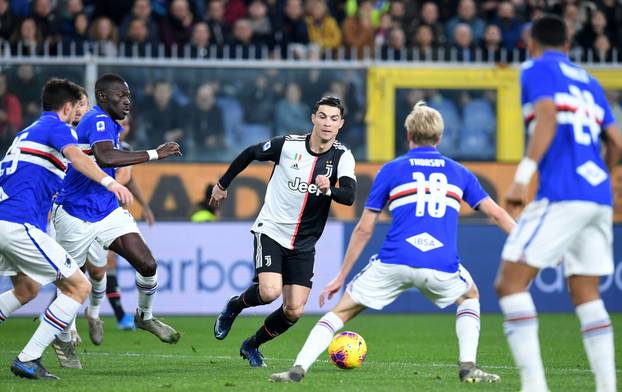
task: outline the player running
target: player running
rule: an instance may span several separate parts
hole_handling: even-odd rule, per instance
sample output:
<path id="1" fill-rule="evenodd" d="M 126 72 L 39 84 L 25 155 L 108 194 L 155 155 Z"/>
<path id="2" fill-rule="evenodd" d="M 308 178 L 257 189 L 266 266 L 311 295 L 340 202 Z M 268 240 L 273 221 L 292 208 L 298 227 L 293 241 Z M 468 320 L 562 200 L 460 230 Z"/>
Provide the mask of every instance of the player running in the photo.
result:
<path id="1" fill-rule="evenodd" d="M 264 325 L 241 344 L 240 355 L 249 361 L 251 367 L 266 367 L 264 360 L 258 349 L 260 345 L 286 332 L 302 316 L 312 285 L 315 249 L 315 244 L 323 232 L 332 199 L 344 205 L 352 205 L 355 197 L 356 180 L 354 172 L 355 162 L 352 152 L 335 139 L 343 124 L 344 107 L 338 97 L 324 97 L 315 103 L 311 117 L 313 128 L 310 134 L 278 137 L 257 145 L 250 146 L 236 158 L 214 188 L 211 201 L 215 206 L 228 195 L 226 190 L 233 179 L 253 161 L 272 161 L 276 164 L 266 192 L 265 202 L 251 230 L 254 235 L 255 277 L 254 284 L 238 296 L 232 297 L 218 317 L 214 326 L 215 338 L 222 340 L 227 336 L 236 317 L 243 309 L 271 303 L 283 294 L 283 305 L 265 319 Z"/>
<path id="2" fill-rule="evenodd" d="M 535 171 L 539 170 L 539 186 L 536 199 L 527 206 L 504 246 L 497 287 L 501 308 L 505 316 L 504 328 L 515 362 L 519 369 L 523 392 L 548 391 L 539 346 L 537 313 L 528 287 L 541 268 L 557 266 L 562 260 L 569 289 L 580 322 L 584 345 L 594 375 L 598 392 L 616 392 L 616 370 L 614 360 L 614 340 L 611 322 L 599 293 L 599 277 L 613 274 L 614 268 L 612 249 L 612 190 L 609 172 L 618 163 L 622 147 L 622 140 L 601 86 L 592 76 L 569 60 L 566 53 L 569 46 L 569 38 L 565 21 L 558 16 L 546 15 L 533 22 L 529 50 L 534 60 L 524 63 L 521 75 L 522 101 L 525 123 L 531 134 L 526 155 L 518 166 L 513 182 L 506 196 L 508 206 L 519 207 L 525 206 L 528 184 Z M 605 160 L 601 159 L 601 137 L 605 147 Z"/>
<path id="3" fill-rule="evenodd" d="M 83 174 L 105 193 L 111 192 L 110 197 L 131 203 L 132 197 L 128 190 L 103 171 L 78 148 L 76 135 L 68 123 L 74 118 L 77 103 L 80 98 L 80 87 L 65 79 L 51 79 L 44 85 L 42 95 L 43 114 L 38 120 L 18 134 L 0 165 L 0 274 L 11 276 L 14 289 L 0 294 L 0 324 L 13 312 L 34 298 L 42 285 L 54 282 L 60 290 L 60 294 L 45 310 L 42 321 L 27 345 L 12 363 L 11 370 L 15 375 L 26 378 L 54 380 L 59 378 L 48 372 L 41 363 L 41 356 L 46 348 L 63 329 L 67 327 L 90 292 L 91 285 L 69 254 L 45 232 L 53 195 L 60 190 L 69 159 L 74 170 Z"/>
<path id="4" fill-rule="evenodd" d="M 57 201 L 58 205 L 53 214 L 54 225 L 58 242 L 71 254 L 79 265 L 84 265 L 90 247 L 95 244 L 114 251 L 126 259 L 137 270 L 136 283 L 138 290 L 138 307 L 135 314 L 135 322 L 137 327 L 153 333 L 162 341 L 168 343 L 176 343 L 180 336 L 176 330 L 152 316 L 152 307 L 157 287 L 157 267 L 156 262 L 144 241 L 134 220 L 130 213 L 96 187 L 94 183 L 70 168 Z M 130 94 L 128 85 L 119 75 L 105 74 L 96 81 L 95 90 L 97 105 L 87 112 L 77 127 L 78 141 L 87 154 L 91 154 L 99 165 L 113 176 L 116 167 L 132 165 L 154 160 L 181 155 L 178 143 L 165 143 L 156 150 L 128 152 L 119 150 L 119 133 L 123 130 L 116 121 L 124 118 L 130 111 Z M 87 310 L 90 336 L 103 336 L 101 320 L 90 316 Z M 103 297 L 106 287 L 105 278 L 97 283 L 96 291 Z"/>
<path id="5" fill-rule="evenodd" d="M 439 112 L 419 101 L 405 120 L 410 151 L 383 166 L 375 178 L 363 213 L 351 237 L 340 272 L 324 289 L 320 296 L 320 306 L 342 288 L 346 278 L 372 235 L 379 215 L 387 204 L 393 216 L 393 222 L 379 254 L 372 257 L 369 264 L 351 281 L 336 307 L 317 322 L 291 368 L 285 372 L 273 374 L 270 380 L 280 382 L 300 382 L 320 354 L 326 350 L 335 334 L 348 321 L 367 308 L 380 310 L 395 300 L 402 292 L 415 287 L 441 309 L 456 303 L 456 330 L 459 346 L 459 379 L 465 382 L 499 382 L 499 376 L 484 371 L 475 364 L 480 326 L 480 307 L 478 290 L 469 273 L 460 263 L 456 247 L 458 218 L 461 200 L 488 216 L 504 231 L 509 232 L 515 225 L 513 219 L 488 196 L 472 173 L 461 165 L 439 153 L 436 148 L 443 134 L 444 122 Z"/>

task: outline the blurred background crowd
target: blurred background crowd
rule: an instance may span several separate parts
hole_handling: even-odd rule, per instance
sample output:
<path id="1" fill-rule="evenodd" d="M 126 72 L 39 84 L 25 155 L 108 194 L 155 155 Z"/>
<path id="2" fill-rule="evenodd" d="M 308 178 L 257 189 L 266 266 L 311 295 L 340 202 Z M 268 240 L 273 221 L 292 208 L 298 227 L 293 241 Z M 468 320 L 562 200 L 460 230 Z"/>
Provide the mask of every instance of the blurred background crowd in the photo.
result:
<path id="1" fill-rule="evenodd" d="M 572 36 L 572 46 L 595 60 L 612 59 L 622 44 L 622 2 L 616 0 L 306 0 L 0 0 L 0 41 L 15 54 L 79 55 L 89 52 L 104 56 L 174 56 L 200 58 L 315 58 L 319 57 L 358 58 L 371 57 L 392 60 L 443 60 L 474 61 L 491 58 L 500 61 L 511 61 L 513 56 L 524 58 L 526 32 L 532 20 L 546 11 L 560 14 L 566 20 Z"/>
<path id="2" fill-rule="evenodd" d="M 159 0 L 0 0 L 0 49 L 5 59 L 14 59 L 0 65 L 0 149 L 5 152 L 16 133 L 40 114 L 39 93 L 47 77 L 64 76 L 86 85 L 88 61 L 81 56 L 88 53 L 98 57 L 97 73 L 116 72 L 129 81 L 133 103 L 130 142 L 138 148 L 150 148 L 166 141 L 178 141 L 184 149 L 184 161 L 226 162 L 236 155 L 243 146 L 285 133 L 307 133 L 310 129 L 310 112 L 316 99 L 326 94 L 341 97 L 346 105 L 345 125 L 338 138 L 353 150 L 357 160 L 366 160 L 367 62 L 337 62 L 333 60 L 373 59 L 406 65 L 433 62 L 515 63 L 526 58 L 526 39 L 531 20 L 545 12 L 559 13 L 568 23 L 577 60 L 591 62 L 617 60 L 622 38 L 622 0 L 483 0 Z M 415 102 L 422 98 L 442 113 L 447 123 L 441 151 L 457 159 L 496 160 L 497 99 L 495 90 L 396 89 L 395 128 L 395 153 L 402 153 L 407 149 L 402 123 Z M 261 59 L 321 60 L 321 67 L 308 62 L 292 61 L 297 66 L 271 65 Z M 607 92 L 618 118 L 622 119 L 620 91 Z M 163 56 L 165 63 L 131 65 L 133 59 Z"/>

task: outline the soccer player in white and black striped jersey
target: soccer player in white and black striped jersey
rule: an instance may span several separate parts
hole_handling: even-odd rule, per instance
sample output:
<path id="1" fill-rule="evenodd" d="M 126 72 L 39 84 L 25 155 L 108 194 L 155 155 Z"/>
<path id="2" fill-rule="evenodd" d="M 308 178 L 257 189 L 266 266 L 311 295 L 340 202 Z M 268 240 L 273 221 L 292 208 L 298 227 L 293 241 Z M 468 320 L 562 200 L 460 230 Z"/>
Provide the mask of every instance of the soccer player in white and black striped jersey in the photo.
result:
<path id="1" fill-rule="evenodd" d="M 249 360 L 251 367 L 266 367 L 265 362 L 257 347 L 288 330 L 302 316 L 312 285 L 315 245 L 322 233 L 328 216 L 331 200 L 347 205 L 353 205 L 356 190 L 355 161 L 352 152 L 335 139 L 343 124 L 344 108 L 338 97 L 323 97 L 314 106 L 311 118 L 313 130 L 305 135 L 292 135 L 277 137 L 247 148 L 236 158 L 214 188 L 210 202 L 216 205 L 227 196 L 227 189 L 233 179 L 253 161 L 273 161 L 275 165 L 267 188 L 264 204 L 251 230 L 255 237 L 254 248 L 256 277 L 253 284 L 244 292 L 231 298 L 217 318 L 214 327 L 215 338 L 222 340 L 226 337 L 236 317 L 243 309 L 270 303 L 283 295 L 283 306 L 268 316 L 255 334 L 244 341 L 240 350 L 241 357 Z"/>

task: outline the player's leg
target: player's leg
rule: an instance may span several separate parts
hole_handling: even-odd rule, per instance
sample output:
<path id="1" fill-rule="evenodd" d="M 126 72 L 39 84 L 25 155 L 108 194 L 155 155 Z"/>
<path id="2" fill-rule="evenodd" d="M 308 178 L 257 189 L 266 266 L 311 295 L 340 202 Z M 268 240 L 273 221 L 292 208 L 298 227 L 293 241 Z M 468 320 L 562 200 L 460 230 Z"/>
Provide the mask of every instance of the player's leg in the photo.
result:
<path id="1" fill-rule="evenodd" d="M 544 369 L 541 356 L 538 332 L 538 318 L 534 302 L 528 290 L 529 285 L 540 270 L 525 264 L 520 264 L 503 260 L 496 282 L 496 289 L 500 306 L 505 318 L 504 329 L 507 340 L 520 374 L 522 385 L 525 391 L 547 391 Z"/>
<path id="2" fill-rule="evenodd" d="M 149 249 L 139 233 L 135 232 L 131 232 L 120 236 L 110 243 L 109 248 L 127 260 L 136 270 L 135 280 L 138 291 L 138 306 L 134 319 L 136 327 L 150 332 L 166 343 L 175 343 L 180 339 L 180 334 L 173 328 L 154 317 L 152 312 L 153 304 L 157 290 L 157 264 Z"/>
<path id="3" fill-rule="evenodd" d="M 89 278 L 92 288 L 89 298 L 89 304 L 85 310 L 85 316 L 88 322 L 89 336 L 94 345 L 102 345 L 104 335 L 103 322 L 100 317 L 100 308 L 105 294 L 106 284 L 106 273 L 107 253 L 99 243 L 95 242 L 90 248 L 97 248 L 89 250 L 89 258 L 86 264 Z"/>
<path id="4" fill-rule="evenodd" d="M 246 308 L 264 305 L 272 302 L 281 296 L 283 284 L 281 273 L 284 250 L 278 243 L 267 236 L 260 233 L 254 233 L 254 240 L 255 278 L 253 284 L 242 293 L 229 299 L 229 300 L 221 312 L 217 317 L 214 324 L 214 334 L 217 339 L 221 340 L 226 338 L 237 316 Z"/>
<path id="5" fill-rule="evenodd" d="M 107 260 L 107 276 L 106 295 L 114 313 L 117 323 L 119 329 L 124 330 L 135 330 L 135 326 L 133 316 L 130 314 L 126 314 L 121 302 L 121 293 L 117 279 L 117 256 L 113 251 L 108 251 Z"/>
<path id="6" fill-rule="evenodd" d="M 610 392 L 617 391 L 614 346 L 614 338 L 612 325 L 609 315 L 601 298 L 599 289 L 600 277 L 611 275 L 614 270 L 612 247 L 613 240 L 611 208 L 600 208 L 596 218 L 593 223 L 586 228 L 564 257 L 564 265 L 572 300 L 580 323 L 584 347 L 593 372 L 595 376 L 596 392 Z"/>
<path id="7" fill-rule="evenodd" d="M 20 272 L 15 275 L 11 275 L 11 280 L 13 285 L 13 289 L 0 294 L 0 324 L 2 324 L 10 315 L 12 313 L 36 297 L 40 288 L 40 284 L 30 278 L 26 275 Z"/>
<path id="8" fill-rule="evenodd" d="M 270 379 L 276 382 L 300 382 L 319 355 L 327 349 L 335 333 L 341 329 L 345 323 L 353 318 L 366 308 L 380 310 L 392 302 L 404 291 L 414 286 L 412 268 L 402 265 L 383 264 L 374 255 L 366 267 L 348 284 L 346 292 L 332 311 L 324 315 L 315 325 L 295 361 L 294 366 L 287 371 L 273 374 Z"/>
<path id="9" fill-rule="evenodd" d="M 28 224 L 20 225 L 15 224 L 10 227 L 11 247 L 7 256 L 11 258 L 13 263 L 22 272 L 38 283 L 42 285 L 54 282 L 61 291 L 57 298 L 47 307 L 41 323 L 28 343 L 14 361 L 11 368 L 12 372 L 18 376 L 28 378 L 55 379 L 58 378 L 48 373 L 40 362 L 41 356 L 45 349 L 70 322 L 74 318 L 77 311 L 88 295 L 91 285 L 75 263 L 61 246 L 40 230 Z"/>

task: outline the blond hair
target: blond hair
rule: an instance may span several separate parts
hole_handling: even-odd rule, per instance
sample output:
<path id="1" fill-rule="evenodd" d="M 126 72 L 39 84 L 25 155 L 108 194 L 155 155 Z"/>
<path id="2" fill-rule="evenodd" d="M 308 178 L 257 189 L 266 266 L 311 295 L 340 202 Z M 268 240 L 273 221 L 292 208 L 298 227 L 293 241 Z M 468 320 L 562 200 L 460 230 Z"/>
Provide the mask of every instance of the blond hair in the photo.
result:
<path id="1" fill-rule="evenodd" d="M 444 127 L 444 122 L 440 113 L 436 110 L 426 105 L 426 101 L 418 101 L 414 106 L 412 111 L 406 118 L 404 125 L 407 129 L 408 139 L 418 146 L 430 145 L 434 145 L 438 144 L 443 133 Z"/>

